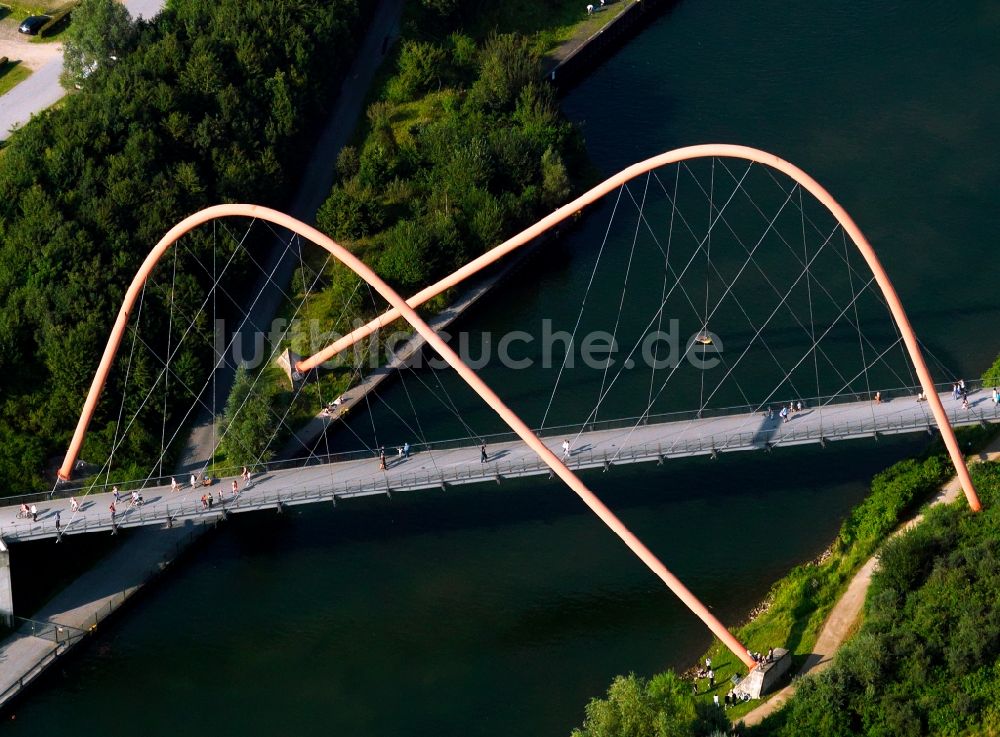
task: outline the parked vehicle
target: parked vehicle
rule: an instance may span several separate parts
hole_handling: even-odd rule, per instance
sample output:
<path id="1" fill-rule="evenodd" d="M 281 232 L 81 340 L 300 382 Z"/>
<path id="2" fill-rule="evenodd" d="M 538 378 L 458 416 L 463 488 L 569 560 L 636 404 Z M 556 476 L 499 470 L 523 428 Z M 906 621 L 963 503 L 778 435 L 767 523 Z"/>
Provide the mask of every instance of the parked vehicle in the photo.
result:
<path id="1" fill-rule="evenodd" d="M 51 16 L 45 15 L 37 15 L 26 18 L 20 25 L 18 29 L 20 33 L 31 35 L 36 35 L 39 31 L 51 18 Z"/>

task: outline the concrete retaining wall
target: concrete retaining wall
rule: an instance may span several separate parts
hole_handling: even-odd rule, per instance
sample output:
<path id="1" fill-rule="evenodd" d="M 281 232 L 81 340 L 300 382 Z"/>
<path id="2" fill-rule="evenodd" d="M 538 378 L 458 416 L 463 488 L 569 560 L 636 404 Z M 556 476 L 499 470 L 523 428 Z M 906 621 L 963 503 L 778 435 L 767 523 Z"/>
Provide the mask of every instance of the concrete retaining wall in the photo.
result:
<path id="1" fill-rule="evenodd" d="M 593 35 L 581 46 L 551 70 L 548 77 L 559 93 L 564 93 L 588 75 L 659 15 L 675 6 L 681 0 L 621 0 L 632 4 L 611 22 Z M 586 0 L 581 0 L 581 10 L 587 5 Z"/>

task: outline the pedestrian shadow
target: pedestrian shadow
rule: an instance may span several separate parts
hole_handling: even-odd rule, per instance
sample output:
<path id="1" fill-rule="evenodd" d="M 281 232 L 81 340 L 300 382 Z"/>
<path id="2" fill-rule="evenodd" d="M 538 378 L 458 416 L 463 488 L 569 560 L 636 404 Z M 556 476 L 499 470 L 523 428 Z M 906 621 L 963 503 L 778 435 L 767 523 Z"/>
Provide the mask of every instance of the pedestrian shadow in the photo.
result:
<path id="1" fill-rule="evenodd" d="M 79 505 L 79 511 L 82 512 L 87 510 L 95 506 L 96 502 L 94 501 L 87 501 Z"/>
<path id="2" fill-rule="evenodd" d="M 593 446 L 591 443 L 587 443 L 577 448 L 571 450 L 569 455 L 571 457 L 577 454 L 593 450 Z"/>
<path id="3" fill-rule="evenodd" d="M 510 450 L 502 450 L 490 455 L 489 460 L 491 462 L 502 459 L 510 454 Z"/>
<path id="4" fill-rule="evenodd" d="M 804 410 L 798 411 L 793 414 L 789 416 L 789 423 L 799 418 L 807 416 L 813 414 L 815 410 Z"/>

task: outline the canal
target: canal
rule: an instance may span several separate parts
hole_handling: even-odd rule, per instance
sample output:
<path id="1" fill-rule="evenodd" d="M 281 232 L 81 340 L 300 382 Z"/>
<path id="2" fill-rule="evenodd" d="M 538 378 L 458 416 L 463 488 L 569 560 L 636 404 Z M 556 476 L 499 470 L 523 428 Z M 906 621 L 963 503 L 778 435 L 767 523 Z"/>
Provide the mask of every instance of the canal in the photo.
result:
<path id="1" fill-rule="evenodd" d="M 408 495 L 232 521 L 191 552 L 188 559 L 18 705 L 6 732 L 39 735 L 61 730 L 110 735 L 331 733 L 360 735 L 523 734 L 563 737 L 582 720 L 584 704 L 620 673 L 687 667 L 709 642 L 705 630 L 560 484 L 533 481 Z M 741 143 L 772 151 L 810 172 L 844 204 L 880 253 L 926 345 L 949 370 L 969 378 L 981 372 L 999 349 L 991 331 L 1000 316 L 991 264 L 997 231 L 1000 161 L 986 146 L 1000 123 L 1000 13 L 987 1 L 961 4 L 860 2 L 810 6 L 764 1 L 746 9 L 720 0 L 687 0 L 652 25 L 563 100 L 563 111 L 582 126 L 590 159 L 603 175 L 675 146 L 717 141 Z M 586 481 L 725 623 L 737 624 L 786 570 L 821 553 L 875 471 L 924 447 L 918 438 L 675 462 L 587 475 Z M 609 201 L 456 326 L 499 336 L 513 329 L 535 331 L 543 318 L 572 328 L 613 208 Z M 335 448 L 493 432 L 498 426 L 449 375 L 423 371 L 387 388 L 372 410 L 330 441 Z M 546 411 L 559 365 L 532 374 L 489 364 L 482 373 L 533 424 L 575 423 L 593 407 L 601 374 L 572 374 Z M 611 289 L 594 292 L 583 324 L 596 329 L 615 317 L 632 224 L 619 220 L 604 266 Z M 642 380 L 624 377 L 600 417 L 629 415 L 646 405 L 648 374 Z M 656 254 L 646 243 L 637 254 L 636 271 L 651 278 Z M 692 407 L 683 391 L 665 398 L 662 410 Z M 660 293 L 656 280 L 636 291 Z M 422 427 L 409 415 L 412 400 Z"/>

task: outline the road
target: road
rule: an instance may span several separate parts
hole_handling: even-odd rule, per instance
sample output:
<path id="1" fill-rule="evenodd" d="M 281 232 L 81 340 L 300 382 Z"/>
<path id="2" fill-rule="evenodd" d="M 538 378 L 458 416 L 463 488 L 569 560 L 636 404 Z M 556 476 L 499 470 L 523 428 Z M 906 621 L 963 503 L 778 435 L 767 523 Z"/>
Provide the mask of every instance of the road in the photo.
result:
<path id="1" fill-rule="evenodd" d="M 0 140 L 5 139 L 16 126 L 23 125 L 35 114 L 51 106 L 65 95 L 67 91 L 58 83 L 63 61 L 62 50 L 60 46 L 52 58 L 26 79 L 0 98 Z M 148 19 L 153 17 L 165 6 L 165 0 L 125 0 L 124 4 L 133 16 Z"/>

